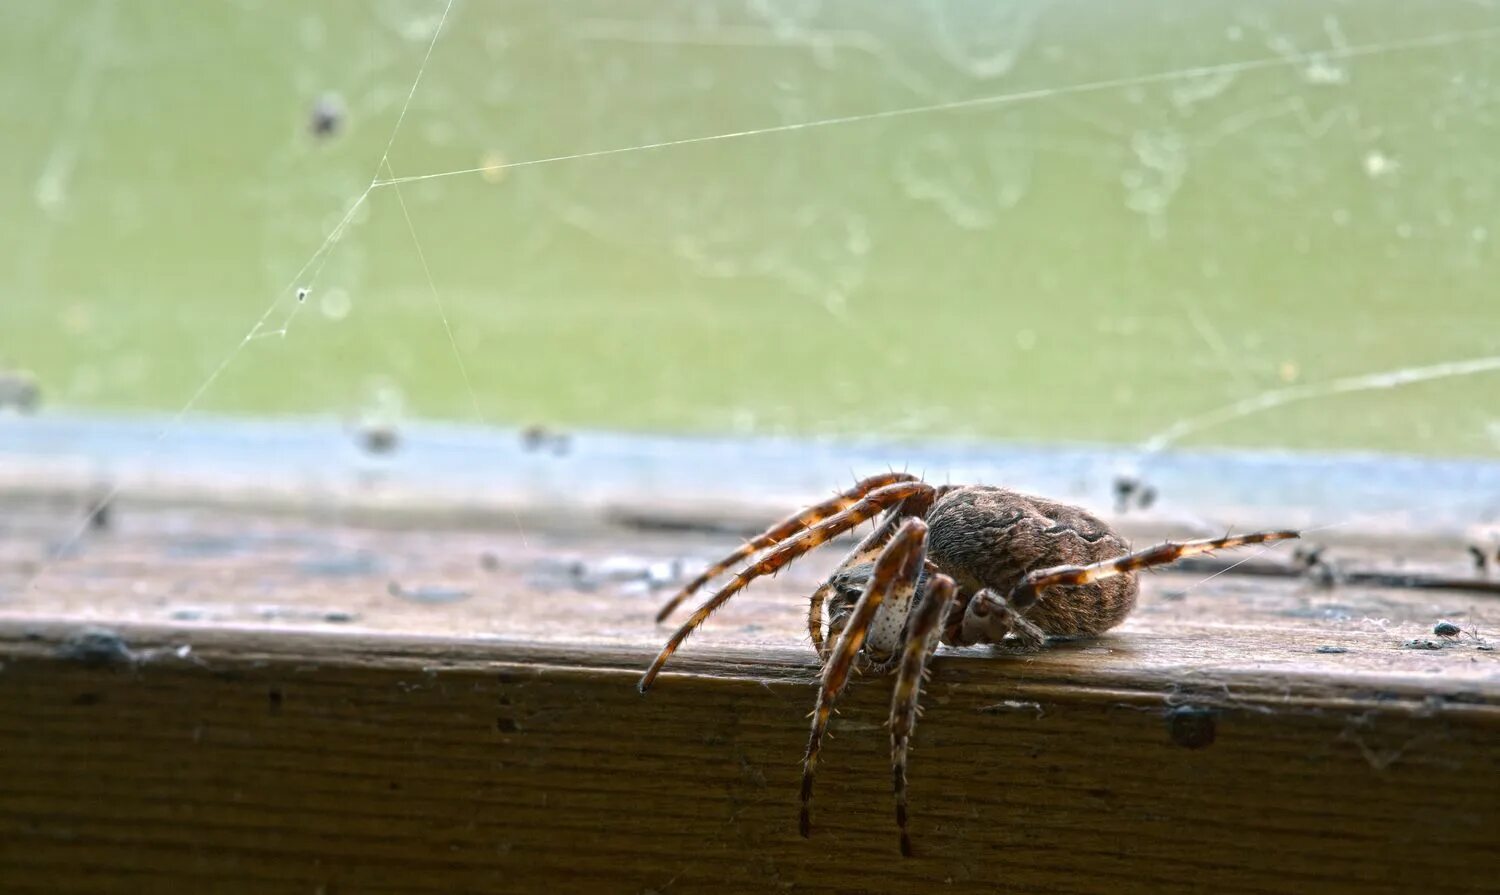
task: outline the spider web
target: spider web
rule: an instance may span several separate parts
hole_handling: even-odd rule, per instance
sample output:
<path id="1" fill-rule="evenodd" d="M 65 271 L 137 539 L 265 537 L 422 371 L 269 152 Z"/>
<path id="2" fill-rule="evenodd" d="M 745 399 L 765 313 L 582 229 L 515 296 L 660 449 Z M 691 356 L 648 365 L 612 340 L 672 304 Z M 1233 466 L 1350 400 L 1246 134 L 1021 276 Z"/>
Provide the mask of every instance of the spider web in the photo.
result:
<path id="1" fill-rule="evenodd" d="M 1146 452 L 1208 445 L 1500 456 L 1500 422 L 1490 401 L 1500 356 L 1493 278 L 1493 210 L 1500 174 L 1483 163 L 1495 132 L 1497 15 L 1491 4 L 1450 4 L 1441 14 L 1302 6 L 1207 12 L 1185 3 L 1125 15 L 1039 2 L 984 14 L 942 6 L 875 11 L 764 1 L 732 9 L 384 3 L 369 13 L 251 15 L 234 9 L 181 25 L 271 48 L 265 70 L 287 73 L 272 89 L 214 85 L 240 108 L 282 108 L 280 126 L 246 111 L 241 132 L 296 134 L 242 151 L 260 166 L 241 173 L 214 156 L 225 138 L 172 111 L 181 94 L 145 86 L 180 149 L 115 147 L 110 98 L 143 54 L 169 72 L 206 70 L 205 50 L 173 49 L 108 0 L 72 24 L 38 9 L 8 9 L 8 31 L 74 41 L 80 61 L 51 94 L 11 87 L 13 107 L 52 102 L 54 127 L 37 135 L 29 191 L 41 225 L 28 235 L 8 332 L 41 331 L 35 347 L 7 341 L 0 362 L 35 371 L 61 405 L 170 408 L 163 441 L 196 412 L 318 413 L 385 421 L 412 415 L 499 424 L 731 433 L 1125 442 Z M 71 251 L 118 242 L 120 283 L 68 273 Z M 200 226 L 212 251 L 161 249 L 163 239 Z M 319 102 L 337 122 L 327 138 L 307 134 L 304 114 Z"/>

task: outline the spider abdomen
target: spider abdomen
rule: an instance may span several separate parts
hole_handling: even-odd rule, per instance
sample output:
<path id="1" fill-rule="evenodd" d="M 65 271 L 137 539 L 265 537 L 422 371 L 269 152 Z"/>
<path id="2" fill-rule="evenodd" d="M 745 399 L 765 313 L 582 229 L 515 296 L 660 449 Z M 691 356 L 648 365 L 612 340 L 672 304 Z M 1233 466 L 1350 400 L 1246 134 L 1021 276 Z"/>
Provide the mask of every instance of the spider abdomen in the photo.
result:
<path id="1" fill-rule="evenodd" d="M 1010 593 L 1028 572 L 1060 566 L 1085 565 L 1128 553 L 1125 543 L 1106 523 L 1079 507 L 992 486 L 971 486 L 954 489 L 941 497 L 926 516 L 929 524 L 928 557 L 937 567 L 960 583 L 960 604 L 965 604 L 978 590 L 986 588 L 1002 596 Z M 1045 633 L 1054 636 L 1077 636 L 1097 634 L 1122 622 L 1134 606 L 1138 589 L 1134 575 L 1121 575 L 1085 585 L 1060 589 L 1030 610 L 1027 617 Z"/>

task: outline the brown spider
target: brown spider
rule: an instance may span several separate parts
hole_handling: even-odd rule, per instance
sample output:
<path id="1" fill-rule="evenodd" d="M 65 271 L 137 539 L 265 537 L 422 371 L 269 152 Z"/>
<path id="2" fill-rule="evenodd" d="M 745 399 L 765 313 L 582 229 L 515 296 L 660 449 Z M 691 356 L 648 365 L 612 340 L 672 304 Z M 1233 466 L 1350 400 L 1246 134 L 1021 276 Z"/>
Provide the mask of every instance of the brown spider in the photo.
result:
<path id="1" fill-rule="evenodd" d="M 810 802 L 821 745 L 833 707 L 857 661 L 864 670 L 897 672 L 890 713 L 893 783 L 902 854 L 912 854 L 907 828 L 906 759 L 927 662 L 939 645 L 998 644 L 1009 638 L 1023 648 L 1039 649 L 1049 637 L 1094 636 L 1120 623 L 1135 605 L 1138 586 L 1133 572 L 1213 550 L 1300 537 L 1297 531 L 1276 531 L 1163 544 L 1133 553 L 1105 523 L 1078 507 L 991 486 L 932 486 L 909 474 L 895 472 L 868 477 L 849 490 L 785 519 L 705 570 L 665 605 L 656 619 L 662 622 L 687 597 L 741 560 L 766 550 L 705 602 L 671 638 L 638 683 L 642 693 L 650 687 L 672 653 L 717 609 L 758 577 L 774 573 L 825 542 L 885 512 L 885 516 L 810 597 L 809 631 L 824 665 L 804 764 L 799 829 L 804 838 L 810 834 Z M 823 631 L 824 603 L 828 605 L 828 636 Z"/>

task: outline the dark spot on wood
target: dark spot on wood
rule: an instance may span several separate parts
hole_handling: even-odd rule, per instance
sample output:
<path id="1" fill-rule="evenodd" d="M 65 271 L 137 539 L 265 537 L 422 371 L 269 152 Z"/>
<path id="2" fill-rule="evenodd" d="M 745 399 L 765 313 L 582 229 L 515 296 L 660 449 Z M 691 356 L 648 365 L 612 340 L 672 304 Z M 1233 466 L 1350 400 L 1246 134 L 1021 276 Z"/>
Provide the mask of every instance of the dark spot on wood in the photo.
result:
<path id="1" fill-rule="evenodd" d="M 75 706 L 92 706 L 100 704 L 103 700 L 101 694 L 89 692 L 76 695 L 71 701 L 71 704 Z"/>
<path id="2" fill-rule="evenodd" d="M 1404 641 L 1401 648 L 1411 650 L 1441 650 L 1445 648 L 1445 644 L 1438 641 L 1423 639 L 1413 639 Z"/>
<path id="3" fill-rule="evenodd" d="M 767 780 L 764 772 L 741 753 L 738 757 L 742 779 L 758 789 L 763 789 L 767 787 Z"/>
<path id="4" fill-rule="evenodd" d="M 1216 712 L 1212 709 L 1196 706 L 1178 706 L 1167 712 L 1167 727 L 1172 742 L 1187 749 L 1201 749 L 1212 745 L 1216 738 Z"/>
<path id="5" fill-rule="evenodd" d="M 87 627 L 70 636 L 56 648 L 55 654 L 58 658 L 96 667 L 133 664 L 137 656 L 117 633 L 110 629 L 94 627 Z"/>
<path id="6" fill-rule="evenodd" d="M 496 718 L 496 726 L 497 730 L 503 733 L 514 733 L 519 731 L 519 727 L 515 720 L 504 716 Z"/>
<path id="7" fill-rule="evenodd" d="M 279 714 L 283 704 L 283 695 L 282 690 L 278 687 L 273 687 L 268 692 L 268 701 L 269 709 L 272 714 Z"/>

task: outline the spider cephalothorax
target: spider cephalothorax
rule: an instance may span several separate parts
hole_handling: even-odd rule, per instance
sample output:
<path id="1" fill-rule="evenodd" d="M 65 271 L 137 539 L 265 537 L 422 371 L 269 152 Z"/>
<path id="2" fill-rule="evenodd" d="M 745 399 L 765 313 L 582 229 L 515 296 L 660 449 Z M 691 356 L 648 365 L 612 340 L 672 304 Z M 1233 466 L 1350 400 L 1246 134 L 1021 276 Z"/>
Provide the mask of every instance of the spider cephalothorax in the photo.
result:
<path id="1" fill-rule="evenodd" d="M 1078 507 L 991 486 L 933 486 L 902 472 L 868 477 L 849 490 L 783 520 L 704 571 L 672 599 L 657 616 L 661 622 L 689 595 L 742 560 L 761 554 L 704 603 L 671 638 L 639 682 L 642 693 L 649 688 L 670 656 L 708 616 L 756 578 L 773 573 L 826 541 L 885 514 L 809 599 L 809 631 L 824 666 L 804 766 L 800 832 L 809 835 L 812 784 L 832 706 L 854 667 L 897 672 L 890 717 L 896 810 L 902 854 L 912 853 L 906 822 L 905 763 L 926 664 L 939 643 L 958 645 L 1010 642 L 1037 649 L 1050 637 L 1094 636 L 1122 622 L 1136 604 L 1137 584 L 1133 572 L 1213 550 L 1299 537 L 1293 530 L 1161 544 L 1135 553 L 1105 523 Z"/>

